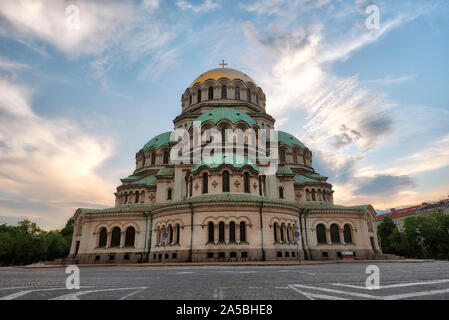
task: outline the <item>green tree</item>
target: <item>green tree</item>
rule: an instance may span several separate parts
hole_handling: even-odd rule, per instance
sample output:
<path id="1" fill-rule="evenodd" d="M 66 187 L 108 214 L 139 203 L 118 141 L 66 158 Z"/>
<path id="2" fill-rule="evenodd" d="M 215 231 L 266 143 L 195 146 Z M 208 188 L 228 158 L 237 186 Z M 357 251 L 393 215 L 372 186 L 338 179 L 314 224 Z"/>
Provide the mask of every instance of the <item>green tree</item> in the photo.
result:
<path id="1" fill-rule="evenodd" d="M 390 237 L 397 228 L 393 221 L 390 217 L 386 216 L 388 217 L 383 218 L 382 222 L 379 225 L 377 231 L 378 229 L 379 241 L 380 239 L 382 249 L 384 253 L 394 253 L 393 249 L 390 242 Z"/>

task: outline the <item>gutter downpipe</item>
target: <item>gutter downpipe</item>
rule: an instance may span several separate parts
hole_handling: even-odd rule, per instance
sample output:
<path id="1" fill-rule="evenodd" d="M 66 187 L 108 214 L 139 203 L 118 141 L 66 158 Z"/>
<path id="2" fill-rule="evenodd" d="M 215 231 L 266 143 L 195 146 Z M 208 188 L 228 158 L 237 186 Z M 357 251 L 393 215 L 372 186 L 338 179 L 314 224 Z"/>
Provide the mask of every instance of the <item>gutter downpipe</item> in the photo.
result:
<path id="1" fill-rule="evenodd" d="M 188 262 L 192 262 L 192 258 L 193 244 L 193 217 L 194 213 L 193 206 L 191 202 L 189 202 L 190 212 L 191 210 L 190 233 L 190 246 L 189 253 Z"/>
<path id="2" fill-rule="evenodd" d="M 262 257 L 262 261 L 266 261 L 265 251 L 264 246 L 264 242 L 263 225 L 263 219 L 262 215 L 263 205 L 263 201 L 260 202 L 260 207 L 259 212 L 260 216 L 261 234 L 261 243 Z"/>

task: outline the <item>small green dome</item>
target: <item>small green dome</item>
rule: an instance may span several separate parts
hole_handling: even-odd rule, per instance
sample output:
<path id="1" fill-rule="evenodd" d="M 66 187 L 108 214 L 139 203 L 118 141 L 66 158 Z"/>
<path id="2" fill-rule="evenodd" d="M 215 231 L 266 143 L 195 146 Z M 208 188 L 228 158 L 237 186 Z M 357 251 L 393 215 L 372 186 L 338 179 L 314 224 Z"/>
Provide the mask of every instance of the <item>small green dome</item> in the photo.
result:
<path id="1" fill-rule="evenodd" d="M 225 164 L 231 165 L 235 168 L 241 168 L 245 166 L 250 166 L 256 171 L 260 170 L 256 165 L 247 158 L 236 154 L 230 153 L 226 153 L 222 154 L 218 153 L 212 156 L 204 158 L 203 160 L 192 169 L 192 172 L 195 172 L 202 167 L 206 166 L 212 169 L 218 168 L 220 165 Z"/>
<path id="2" fill-rule="evenodd" d="M 216 108 L 205 112 L 198 117 L 195 121 L 200 121 L 202 125 L 205 122 L 211 122 L 215 125 L 222 120 L 227 120 L 234 124 L 241 121 L 247 123 L 250 127 L 254 126 L 258 126 L 256 121 L 252 118 L 246 113 L 242 111 L 232 108 Z"/>
<path id="3" fill-rule="evenodd" d="M 305 147 L 303 143 L 295 137 L 292 135 L 288 133 L 282 131 L 278 131 L 278 140 L 280 144 L 282 144 L 286 145 L 291 148 L 292 147 L 295 145 L 299 146 L 300 148 L 305 149 Z"/>
<path id="4" fill-rule="evenodd" d="M 169 146 L 171 132 L 165 132 L 153 138 L 146 144 L 145 145 L 143 149 L 145 151 L 152 147 L 159 149 L 163 146 Z"/>

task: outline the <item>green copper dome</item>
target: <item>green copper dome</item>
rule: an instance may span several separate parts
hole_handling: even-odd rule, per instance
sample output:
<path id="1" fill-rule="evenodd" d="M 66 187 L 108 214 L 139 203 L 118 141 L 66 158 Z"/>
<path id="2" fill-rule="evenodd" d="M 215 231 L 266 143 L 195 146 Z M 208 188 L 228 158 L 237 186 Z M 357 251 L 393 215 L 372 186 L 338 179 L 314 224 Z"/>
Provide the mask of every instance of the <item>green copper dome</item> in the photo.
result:
<path id="1" fill-rule="evenodd" d="M 202 167 L 206 166 L 212 169 L 218 168 L 220 165 L 225 164 L 231 165 L 235 168 L 241 168 L 245 166 L 251 166 L 255 171 L 259 171 L 259 168 L 247 158 L 236 154 L 228 153 L 223 154 L 219 153 L 212 156 L 204 158 L 203 160 L 192 169 L 192 172 L 195 172 Z"/>
<path id="2" fill-rule="evenodd" d="M 291 148 L 292 147 L 295 145 L 299 146 L 300 148 L 305 149 L 305 148 L 304 144 L 295 137 L 292 135 L 288 133 L 282 131 L 278 131 L 278 139 L 280 144 L 282 145 L 282 144 L 286 145 Z"/>
<path id="3" fill-rule="evenodd" d="M 152 147 L 156 148 L 157 149 L 161 148 L 163 146 L 169 146 L 171 132 L 165 132 L 153 138 L 146 144 L 145 145 L 143 149 L 145 151 Z"/>
<path id="4" fill-rule="evenodd" d="M 227 120 L 234 124 L 241 121 L 247 123 L 250 127 L 254 126 L 258 126 L 256 121 L 252 118 L 246 113 L 242 111 L 232 108 L 217 108 L 212 110 L 205 112 L 198 117 L 195 121 L 200 121 L 202 125 L 202 123 L 207 122 L 211 122 L 215 125 L 222 120 Z"/>

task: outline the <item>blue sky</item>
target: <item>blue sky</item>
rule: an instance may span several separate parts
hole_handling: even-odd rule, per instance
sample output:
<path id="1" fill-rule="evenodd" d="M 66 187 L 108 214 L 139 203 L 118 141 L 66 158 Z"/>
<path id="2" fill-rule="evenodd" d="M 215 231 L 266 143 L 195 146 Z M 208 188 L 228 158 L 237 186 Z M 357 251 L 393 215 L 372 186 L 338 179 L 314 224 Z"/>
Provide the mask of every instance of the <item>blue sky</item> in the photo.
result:
<path id="1" fill-rule="evenodd" d="M 123 1 L 5 0 L 0 2 L 0 221 L 13 223 L 26 216 L 47 228 L 61 227 L 78 207 L 101 207 L 114 205 L 113 193 L 120 179 L 133 171 L 135 153 L 155 135 L 172 129 L 172 119 L 181 112 L 180 96 L 198 74 L 213 68 L 223 59 L 232 67 L 250 75 L 267 95 L 267 111 L 277 119 L 276 128 L 293 133 L 313 151 L 316 171 L 327 175 L 334 186 L 336 202 L 346 205 L 372 203 L 377 210 L 446 198 L 449 193 L 449 72 L 449 5 L 447 1 L 269 0 L 236 1 L 226 0 Z M 366 30 L 363 26 L 367 15 L 364 9 L 372 3 L 380 8 L 380 24 L 378 30 Z M 79 29 L 66 28 L 66 8 L 74 3 L 79 9 Z"/>

